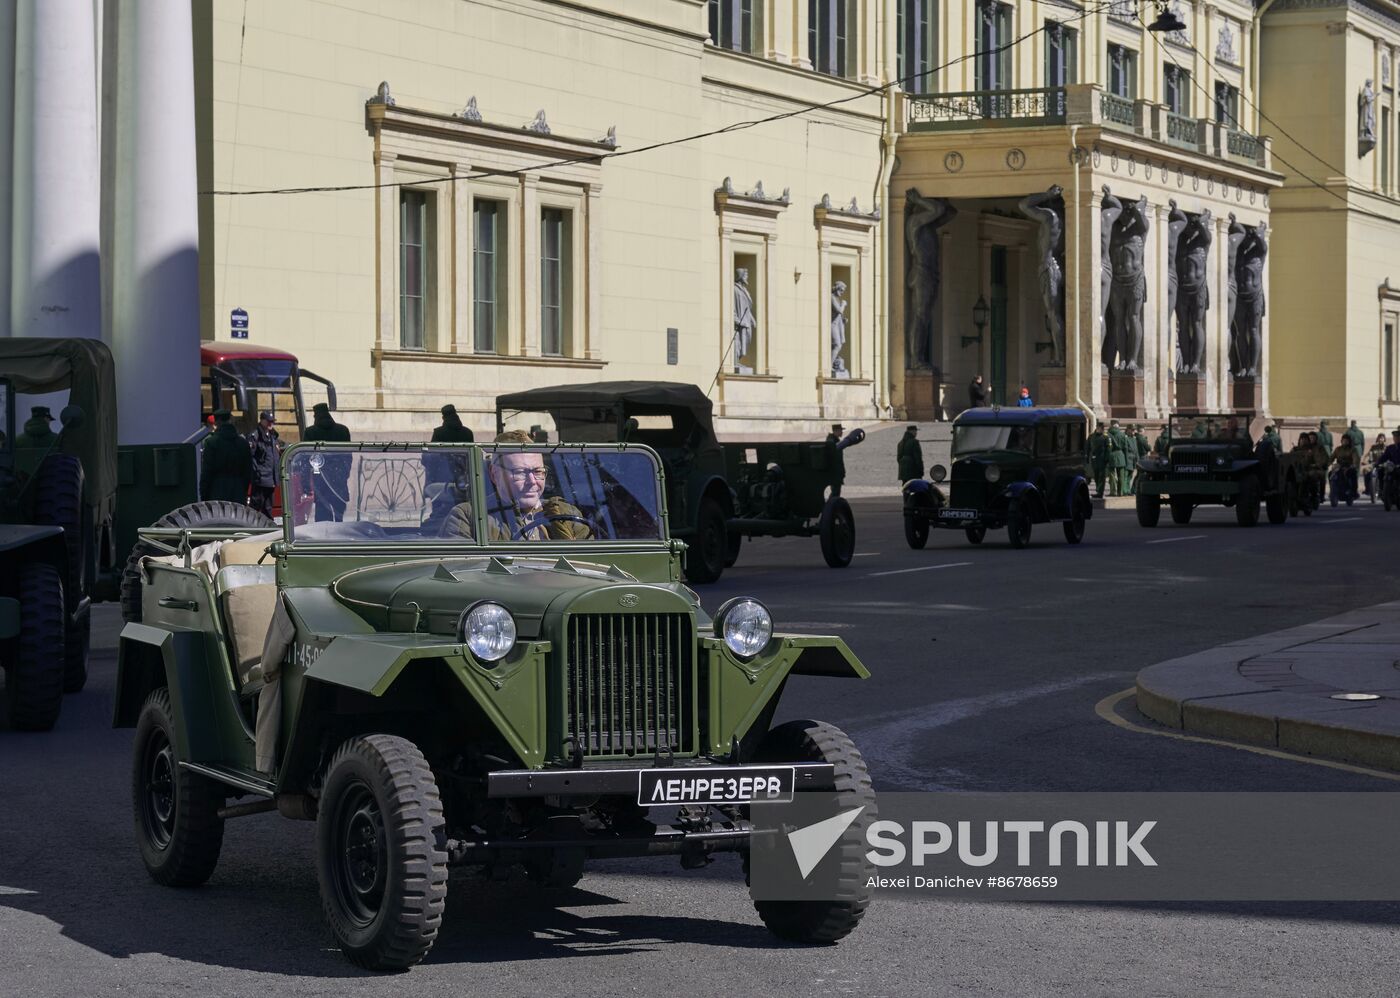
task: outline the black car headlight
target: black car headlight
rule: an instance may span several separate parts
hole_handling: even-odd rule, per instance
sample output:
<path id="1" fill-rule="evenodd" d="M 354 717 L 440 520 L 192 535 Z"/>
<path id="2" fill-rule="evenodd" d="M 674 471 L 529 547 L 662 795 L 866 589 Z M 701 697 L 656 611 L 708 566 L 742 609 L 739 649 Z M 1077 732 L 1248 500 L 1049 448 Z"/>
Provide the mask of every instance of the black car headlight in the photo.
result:
<path id="1" fill-rule="evenodd" d="M 714 632 L 736 656 L 747 659 L 759 654 L 772 639 L 773 629 L 771 614 L 761 602 L 747 597 L 739 597 L 727 601 L 719 610 L 714 620 Z"/>
<path id="2" fill-rule="evenodd" d="M 930 466 L 928 474 L 930 479 L 936 483 L 940 483 L 946 479 L 947 475 L 947 470 L 942 464 L 935 464 Z"/>
<path id="3" fill-rule="evenodd" d="M 984 475 L 987 483 L 998 483 L 1002 476 L 1002 470 L 998 465 L 990 464 L 985 467 Z"/>
<path id="4" fill-rule="evenodd" d="M 517 638 L 517 628 L 513 617 L 507 609 L 499 603 L 483 601 L 465 610 L 459 619 L 458 630 L 458 640 L 465 644 L 477 660 L 484 662 L 493 663 L 502 659 L 513 649 Z"/>

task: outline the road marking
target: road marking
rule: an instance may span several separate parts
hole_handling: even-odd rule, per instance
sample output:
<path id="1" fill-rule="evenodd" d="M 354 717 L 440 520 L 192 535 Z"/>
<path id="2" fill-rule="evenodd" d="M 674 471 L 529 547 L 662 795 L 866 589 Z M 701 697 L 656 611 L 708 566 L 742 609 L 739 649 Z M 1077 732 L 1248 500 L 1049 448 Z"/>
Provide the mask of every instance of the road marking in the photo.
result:
<path id="1" fill-rule="evenodd" d="M 853 557 L 859 558 L 860 557 L 873 557 L 880 556 L 881 552 L 861 552 L 853 555 Z"/>
<path id="2" fill-rule="evenodd" d="M 872 573 L 865 577 L 870 578 L 925 571 L 968 566 L 974 564 L 969 562 L 961 562 L 959 563 L 949 563 L 927 566 L 923 566 L 912 568 Z"/>
<path id="3" fill-rule="evenodd" d="M 1332 518 L 1323 518 L 1318 520 L 1319 524 L 1329 524 L 1357 521 L 1363 518 L 1359 516 L 1348 516 L 1350 517 Z"/>
<path id="4" fill-rule="evenodd" d="M 38 892 L 31 890 L 16 887 L 12 887 L 0 885 L 0 896 L 35 896 Z"/>
<path id="5" fill-rule="evenodd" d="M 1203 539 L 1208 535 L 1191 535 L 1186 536 L 1163 538 L 1145 542 L 1148 544 L 1157 544 L 1198 539 Z"/>
<path id="6" fill-rule="evenodd" d="M 1281 749 L 1241 744 L 1215 738 L 1144 726 L 1131 722 L 1117 714 L 1116 708 L 1119 703 L 1136 693 L 1136 687 L 1132 687 L 1106 697 L 1095 705 L 1095 712 L 1101 719 L 1129 731 L 1228 748 L 1259 755 L 1307 764 L 1400 782 L 1400 774 L 1383 771 L 1346 763 L 1296 754 Z"/>

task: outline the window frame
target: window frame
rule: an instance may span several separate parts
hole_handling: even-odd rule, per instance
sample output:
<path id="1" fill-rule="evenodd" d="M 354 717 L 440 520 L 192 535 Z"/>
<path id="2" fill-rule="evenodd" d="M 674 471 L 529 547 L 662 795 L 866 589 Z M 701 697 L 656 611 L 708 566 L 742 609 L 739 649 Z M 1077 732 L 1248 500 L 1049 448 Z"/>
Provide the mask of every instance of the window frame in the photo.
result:
<path id="1" fill-rule="evenodd" d="M 436 199 L 431 191 L 422 188 L 404 187 L 399 190 L 399 213 L 397 239 L 398 255 L 398 348 L 406 351 L 425 352 L 428 348 L 428 338 L 436 297 L 430 284 L 430 258 L 436 250 L 435 232 L 430 230 L 429 218 L 433 211 Z M 417 247 L 417 296 L 409 293 L 410 264 L 408 260 L 410 247 Z M 409 242 L 408 221 L 415 214 L 418 222 L 418 242 Z M 410 330 L 408 304 L 417 299 L 417 330 Z"/>
<path id="2" fill-rule="evenodd" d="M 1240 88 L 1228 81 L 1217 79 L 1215 83 L 1214 109 L 1216 121 L 1233 129 L 1239 129 Z M 1222 94 L 1229 99 L 1229 118 L 1225 117 L 1222 113 L 1223 108 L 1221 100 Z"/>
<path id="3" fill-rule="evenodd" d="M 1013 57 L 1015 46 L 1007 47 L 1012 39 L 1012 19 L 1014 8 L 1001 0 L 978 0 L 974 12 L 974 30 L 973 51 L 979 53 L 975 59 L 975 91 L 983 92 L 1013 89 L 1015 68 Z"/>
<path id="4" fill-rule="evenodd" d="M 1046 87 L 1062 87 L 1076 84 L 1078 80 L 1078 30 L 1052 18 L 1048 18 L 1045 23 L 1045 39 L 1044 78 Z M 1055 62 L 1058 55 L 1058 68 Z"/>
<path id="5" fill-rule="evenodd" d="M 748 54 L 758 54 L 763 32 L 763 0 L 707 0 L 707 24 L 710 42 L 716 47 Z"/>
<path id="6" fill-rule="evenodd" d="M 500 355 L 508 352 L 508 342 L 510 270 L 510 202 L 497 197 L 483 196 L 473 192 L 469 213 L 471 292 L 471 318 L 470 322 L 471 352 L 480 355 Z M 485 205 L 490 205 L 493 220 L 490 251 L 483 251 L 480 244 L 481 221 Z M 483 347 L 483 332 L 480 326 L 482 305 L 488 306 L 491 313 L 490 348 Z M 483 258 L 490 255 L 489 267 L 492 298 L 482 297 L 483 273 Z"/>
<path id="7" fill-rule="evenodd" d="M 856 78 L 860 42 L 859 4 L 856 0 L 808 0 L 807 54 L 813 69 L 821 74 L 850 79 Z"/>
<path id="8" fill-rule="evenodd" d="M 575 312 L 573 264 L 575 256 L 573 208 L 542 201 L 539 214 L 540 236 L 540 351 L 542 356 L 564 357 L 573 356 L 573 320 Z M 547 232 L 552 214 L 558 221 L 556 256 L 549 256 Z M 557 322 L 557 343 L 551 344 L 546 340 L 550 336 L 549 317 L 551 310 Z M 556 265 L 556 272 L 552 283 L 548 274 L 548 263 L 552 260 Z M 548 293 L 552 284 L 555 299 L 551 304 Z"/>
<path id="9" fill-rule="evenodd" d="M 1169 112 L 1184 117 L 1192 117 L 1192 79 L 1190 70 L 1168 61 L 1163 67 L 1163 103 Z"/>
<path id="10" fill-rule="evenodd" d="M 900 87 L 907 93 L 934 93 L 937 85 L 936 73 L 939 32 L 939 0 L 896 0 L 896 70 Z M 909 65 L 911 59 L 915 60 L 914 67 Z"/>
<path id="11" fill-rule="evenodd" d="M 1127 100 L 1136 100 L 1138 94 L 1139 72 L 1139 52 L 1129 46 L 1114 42 L 1108 42 L 1106 54 L 1108 62 L 1108 89 L 1111 94 Z M 1121 69 L 1115 70 L 1115 52 L 1121 54 Z M 1121 82 L 1121 88 L 1114 86 L 1115 72 Z"/>

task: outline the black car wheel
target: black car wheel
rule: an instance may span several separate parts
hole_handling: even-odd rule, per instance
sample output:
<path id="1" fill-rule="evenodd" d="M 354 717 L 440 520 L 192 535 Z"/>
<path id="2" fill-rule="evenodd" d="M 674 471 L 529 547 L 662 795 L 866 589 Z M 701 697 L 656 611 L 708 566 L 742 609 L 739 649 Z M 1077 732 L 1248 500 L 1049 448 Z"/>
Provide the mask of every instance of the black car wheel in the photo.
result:
<path id="1" fill-rule="evenodd" d="M 1032 524 L 1028 514 L 1018 501 L 1009 507 L 1007 525 L 1008 537 L 1011 547 L 1015 549 L 1025 548 L 1029 544 L 1032 530 Z"/>
<path id="2" fill-rule="evenodd" d="M 904 516 L 904 531 L 906 540 L 909 546 L 914 549 L 923 549 L 927 542 L 930 530 L 930 526 L 926 517 L 918 513 L 906 512 Z"/>
<path id="3" fill-rule="evenodd" d="M 221 785 L 180 765 L 174 746 L 174 720 L 168 691 L 163 687 L 150 694 L 142 708 L 136 728 L 132 776 L 132 794 L 138 843 L 146 868 L 155 882 L 172 887 L 193 887 L 204 883 L 214 872 L 221 850 L 224 822 L 217 814 L 226 799 Z"/>
<path id="4" fill-rule="evenodd" d="M 824 861 L 811 876 L 825 876 L 821 900 L 754 900 L 754 906 L 765 925 L 780 939 L 806 944 L 833 943 L 849 934 L 859 923 L 874 894 L 868 885 L 872 868 L 864 844 L 865 829 L 877 818 L 877 803 L 866 762 L 850 738 L 842 730 L 825 722 L 795 719 L 767 732 L 755 762 L 821 762 L 833 765 L 835 789 L 832 814 L 844 813 L 855 807 L 865 808 L 826 855 L 840 858 L 835 864 Z M 749 854 L 745 851 L 743 861 L 746 882 L 749 878 Z"/>
<path id="5" fill-rule="evenodd" d="M 1071 544 L 1079 544 L 1083 539 L 1087 517 L 1085 506 L 1087 501 L 1077 494 L 1072 501 L 1072 510 L 1071 517 L 1062 524 L 1066 541 Z"/>
<path id="6" fill-rule="evenodd" d="M 819 523 L 820 544 L 824 558 L 829 567 L 838 568 L 847 567 L 853 558 L 856 538 L 853 513 L 847 500 L 840 496 L 828 500 L 823 510 Z"/>
<path id="7" fill-rule="evenodd" d="M 970 543 L 976 545 L 980 545 L 984 540 L 986 533 L 986 526 L 978 525 L 965 527 L 965 535 Z"/>
<path id="8" fill-rule="evenodd" d="M 63 527 L 68 565 L 64 586 L 68 615 L 64 644 L 64 693 L 80 692 L 87 678 L 87 661 L 90 644 L 90 615 L 74 612 L 87 592 L 86 574 L 88 533 L 84 528 L 85 515 L 82 502 L 83 474 L 79 459 L 69 454 L 49 454 L 41 464 L 34 478 L 34 523 Z"/>
<path id="9" fill-rule="evenodd" d="M 1194 507 L 1191 497 L 1171 497 L 1170 506 L 1172 521 L 1178 525 L 1188 525 L 1192 518 Z"/>
<path id="10" fill-rule="evenodd" d="M 725 567 L 729 542 L 726 520 L 722 507 L 712 499 L 706 498 L 701 501 L 698 513 L 696 533 L 691 537 L 684 558 L 684 570 L 687 580 L 693 583 L 712 583 L 719 579 Z"/>
<path id="11" fill-rule="evenodd" d="M 1155 527 L 1159 522 L 1161 510 L 1160 497 L 1157 493 L 1147 494 L 1140 491 L 1135 498 L 1135 507 L 1138 521 L 1140 526 L 1148 528 Z"/>
<path id="12" fill-rule="evenodd" d="M 46 562 L 31 562 L 21 565 L 18 573 L 19 633 L 13 644 L 12 657 L 7 663 L 8 714 L 11 728 L 24 731 L 47 731 L 53 727 L 61 710 L 65 672 L 64 650 L 66 613 L 62 575 L 58 568 Z"/>
<path id="13" fill-rule="evenodd" d="M 418 747 L 402 737 L 379 734 L 353 737 L 339 747 L 328 766 L 318 813 L 317 834 L 317 870 L 324 913 L 340 948 L 353 963 L 370 970 L 400 970 L 418 963 L 433 945 L 441 924 L 447 890 L 448 874 L 444 815 L 433 773 Z"/>
<path id="14" fill-rule="evenodd" d="M 1275 493 L 1268 496 L 1265 501 L 1266 513 L 1270 524 L 1277 525 L 1286 523 L 1289 515 L 1286 495 L 1279 493 Z"/>
<path id="15" fill-rule="evenodd" d="M 1235 510 L 1238 525 L 1245 527 L 1254 527 L 1259 521 L 1260 487 L 1256 478 L 1246 477 L 1240 482 L 1240 489 L 1236 497 Z"/>

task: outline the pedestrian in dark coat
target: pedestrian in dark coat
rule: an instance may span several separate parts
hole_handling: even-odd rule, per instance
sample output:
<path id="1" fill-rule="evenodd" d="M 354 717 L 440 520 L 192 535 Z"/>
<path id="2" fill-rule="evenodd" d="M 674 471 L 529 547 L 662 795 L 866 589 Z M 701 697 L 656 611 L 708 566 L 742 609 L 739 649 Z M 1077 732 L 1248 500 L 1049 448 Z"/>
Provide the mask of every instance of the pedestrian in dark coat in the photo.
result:
<path id="1" fill-rule="evenodd" d="M 320 477 L 321 481 L 313 484 L 315 519 L 319 521 L 342 520 L 347 503 L 348 485 L 352 459 L 349 455 L 327 455 Z M 313 408 L 313 424 L 305 429 L 302 436 L 303 441 L 333 443 L 352 441 L 348 428 L 334 420 L 327 403 L 317 403 Z"/>
<path id="2" fill-rule="evenodd" d="M 910 425 L 906 430 L 897 448 L 898 473 L 901 485 L 909 481 L 923 478 L 923 460 L 921 447 L 917 437 L 917 426 Z"/>
<path id="3" fill-rule="evenodd" d="M 274 496 L 279 477 L 281 448 L 279 435 L 274 427 L 275 421 L 274 413 L 270 410 L 263 410 L 259 415 L 259 422 L 256 428 L 246 436 L 252 459 L 252 480 L 250 498 L 250 506 L 269 517 L 273 516 Z"/>
<path id="4" fill-rule="evenodd" d="M 462 443 L 469 443 L 474 442 L 474 435 L 471 429 L 464 425 L 452 404 L 446 404 L 440 409 L 442 420 L 441 424 L 432 431 L 431 442 Z"/>
<path id="5" fill-rule="evenodd" d="M 204 501 L 225 501 L 242 505 L 247 504 L 253 472 L 252 456 L 247 443 L 238 433 L 231 421 L 231 412 L 225 408 L 215 412 L 215 429 L 202 446 L 199 494 Z"/>
<path id="6" fill-rule="evenodd" d="M 985 406 L 987 401 L 987 389 L 983 380 L 983 375 L 979 373 L 973 379 L 968 386 L 969 398 L 969 406 L 973 408 Z"/>

